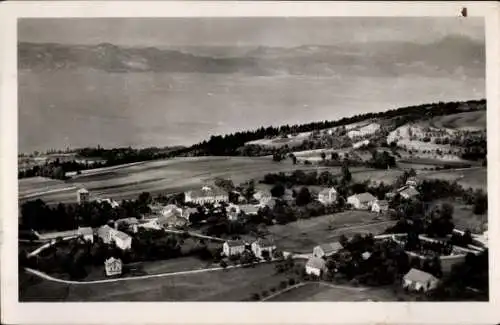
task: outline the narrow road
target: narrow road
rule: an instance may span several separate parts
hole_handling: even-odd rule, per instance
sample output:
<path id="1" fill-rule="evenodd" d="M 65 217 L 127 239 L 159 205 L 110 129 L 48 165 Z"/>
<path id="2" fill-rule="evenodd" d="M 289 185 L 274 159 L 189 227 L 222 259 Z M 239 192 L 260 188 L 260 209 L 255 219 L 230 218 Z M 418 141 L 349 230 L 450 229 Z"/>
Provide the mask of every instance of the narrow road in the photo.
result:
<path id="1" fill-rule="evenodd" d="M 251 265 L 230 265 L 225 268 L 219 267 L 203 269 L 192 270 L 175 272 L 155 274 L 122 278 L 106 279 L 101 280 L 83 281 L 64 280 L 53 277 L 43 272 L 29 268 L 24 269 L 29 273 L 44 279 L 50 281 L 67 284 L 83 285 L 90 284 L 97 284 L 118 282 L 138 280 L 142 280 L 152 278 L 166 277 L 173 276 L 217 271 L 228 269 L 247 267 Z M 262 261 L 260 262 L 254 263 L 254 265 L 265 263 L 268 261 Z"/>
<path id="2" fill-rule="evenodd" d="M 320 285 L 330 287 L 330 288 L 348 290 L 359 292 L 365 291 L 369 288 L 363 287 L 354 287 L 342 285 L 337 285 L 330 283 L 322 281 L 318 281 L 320 282 L 301 282 L 292 286 L 286 288 L 280 291 L 273 293 L 273 294 L 263 298 L 259 301 L 266 301 L 276 297 L 284 293 L 297 288 L 310 284 L 314 284 L 316 283 Z"/>

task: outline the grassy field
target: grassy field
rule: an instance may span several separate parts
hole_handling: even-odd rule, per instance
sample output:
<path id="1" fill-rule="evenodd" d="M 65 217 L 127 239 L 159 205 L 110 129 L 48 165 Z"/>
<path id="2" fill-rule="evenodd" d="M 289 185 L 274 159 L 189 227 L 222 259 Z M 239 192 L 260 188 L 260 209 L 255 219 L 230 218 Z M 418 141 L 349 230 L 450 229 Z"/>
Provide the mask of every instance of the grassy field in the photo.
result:
<path id="1" fill-rule="evenodd" d="M 64 183 L 67 187 L 85 187 L 93 194 L 112 198 L 116 200 L 135 198 L 143 191 L 147 191 L 151 193 L 173 193 L 199 187 L 203 184 L 212 180 L 217 177 L 230 178 L 237 184 L 252 178 L 259 179 L 266 173 L 275 172 L 290 172 L 300 167 L 292 164 L 290 160 L 286 160 L 279 163 L 273 162 L 270 157 L 253 158 L 249 157 L 199 157 L 195 158 L 181 158 L 153 161 L 145 163 L 125 166 L 120 168 L 106 169 L 95 172 L 83 174 Z M 52 185 L 48 185 L 39 190 L 40 194 L 29 199 L 40 198 L 49 203 L 59 202 L 68 203 L 76 201 L 76 195 L 73 190 L 63 192 L 51 193 Z M 339 171 L 339 167 L 299 166 L 305 170 L 329 170 L 335 173 Z M 29 183 L 25 183 L 24 188 L 29 188 Z M 20 180 L 24 184 L 27 180 Z"/>
<path id="2" fill-rule="evenodd" d="M 429 122 L 429 126 L 439 128 L 462 129 L 473 130 L 486 128 L 486 111 L 484 110 L 482 111 L 476 111 L 466 112 L 448 115 L 443 116 L 435 117 Z"/>
<path id="3" fill-rule="evenodd" d="M 334 286 L 330 286 L 320 283 L 309 283 L 303 286 L 289 290 L 270 299 L 267 301 L 282 302 L 309 302 L 330 301 L 343 302 L 366 301 L 395 301 L 398 299 L 391 290 L 386 288 L 370 288 L 363 290 L 365 288 Z"/>
<path id="4" fill-rule="evenodd" d="M 26 279 L 20 286 L 20 301 L 58 301 L 62 300 L 69 301 L 239 301 L 247 299 L 254 293 L 259 293 L 272 287 L 277 287 L 282 280 L 286 280 L 288 276 L 284 274 L 275 274 L 274 263 L 258 265 L 252 268 L 233 269 L 159 278 L 154 278 L 112 283 L 81 285 L 66 285 L 37 280 L 30 285 Z M 31 276 L 23 276 L 23 278 L 34 278 Z"/>
<path id="5" fill-rule="evenodd" d="M 77 188 L 72 184 L 68 184 L 64 181 L 58 180 L 42 177 L 32 177 L 30 178 L 19 179 L 18 184 L 18 192 L 20 198 L 26 197 L 30 197 L 36 194 L 41 191 L 51 191 L 55 192 L 60 191 L 71 191 Z"/>
<path id="6" fill-rule="evenodd" d="M 433 172 L 423 173 L 421 174 L 423 179 L 439 179 L 451 181 L 456 181 L 465 188 L 481 189 L 487 191 L 487 167 L 479 167 L 477 168 L 462 169 L 450 170 L 445 170 Z"/>
<path id="7" fill-rule="evenodd" d="M 351 236 L 357 233 L 371 233 L 376 234 L 382 232 L 394 222 L 385 220 L 373 220 L 377 216 L 371 212 L 363 211 L 344 211 L 346 212 L 306 219 L 300 219 L 294 222 L 284 225 L 274 225 L 269 228 L 269 236 L 273 238 L 280 249 L 300 253 L 307 253 L 312 252 L 313 247 L 319 244 L 337 241 L 341 235 Z"/>
<path id="8" fill-rule="evenodd" d="M 443 203 L 449 203 L 454 207 L 453 220 L 456 228 L 463 231 L 467 229 L 471 230 L 473 234 L 474 233 L 481 233 L 485 230 L 484 226 L 488 223 L 488 217 L 487 213 L 479 215 L 473 214 L 473 206 L 463 204 L 455 201 L 449 200 L 440 200 L 436 202 L 436 204 Z"/>

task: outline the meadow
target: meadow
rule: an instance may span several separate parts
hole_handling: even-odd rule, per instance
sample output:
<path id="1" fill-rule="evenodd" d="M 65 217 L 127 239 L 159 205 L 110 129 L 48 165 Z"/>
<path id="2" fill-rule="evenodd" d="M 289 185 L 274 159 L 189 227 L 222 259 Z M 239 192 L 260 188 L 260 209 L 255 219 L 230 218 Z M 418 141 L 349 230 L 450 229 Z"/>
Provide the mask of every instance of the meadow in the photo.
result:
<path id="1" fill-rule="evenodd" d="M 196 157 L 194 158 L 178 158 L 154 161 L 131 165 L 125 165 L 120 168 L 102 169 L 98 171 L 83 173 L 63 183 L 67 187 L 74 190 L 52 192 L 52 190 L 61 187 L 60 183 L 49 183 L 43 187 L 37 187 L 37 191 L 32 191 L 30 199 L 40 198 L 49 203 L 70 203 L 76 200 L 75 188 L 83 187 L 87 189 L 94 195 L 108 197 L 117 200 L 136 198 L 140 193 L 145 191 L 155 194 L 170 194 L 200 187 L 218 177 L 229 178 L 236 184 L 252 179 L 260 180 L 266 173 L 289 172 L 299 168 L 305 170 L 328 170 L 334 173 L 339 173 L 339 167 L 295 166 L 289 159 L 279 163 L 273 162 L 270 157 Z M 29 179 L 23 179 L 19 181 L 28 192 L 30 183 Z"/>
<path id="2" fill-rule="evenodd" d="M 457 183 L 465 188 L 481 189 L 487 193 L 487 167 L 475 167 L 477 168 L 458 169 L 446 170 L 431 172 L 422 173 L 422 179 L 438 179 L 450 181 L 457 181 Z"/>
<path id="3" fill-rule="evenodd" d="M 351 210 L 339 213 L 298 220 L 284 225 L 273 225 L 268 228 L 269 236 L 275 241 L 277 246 L 286 251 L 290 251 L 298 253 L 312 253 L 312 249 L 317 245 L 332 242 L 338 241 L 341 235 L 352 236 L 357 233 L 371 233 L 375 235 L 382 232 L 393 224 L 393 221 L 388 221 L 385 216 L 380 216 L 368 211 L 361 211 Z"/>
<path id="4" fill-rule="evenodd" d="M 21 274 L 20 291 L 20 301 L 59 301 L 63 300 L 68 301 L 241 301 L 247 299 L 254 293 L 259 293 L 272 287 L 277 287 L 281 281 L 288 279 L 289 275 L 283 274 L 276 274 L 274 263 L 256 265 L 253 267 L 206 272 L 194 274 L 188 274 L 118 282 L 78 285 L 69 285 L 56 283 L 44 280 L 36 279 L 32 275 Z"/>

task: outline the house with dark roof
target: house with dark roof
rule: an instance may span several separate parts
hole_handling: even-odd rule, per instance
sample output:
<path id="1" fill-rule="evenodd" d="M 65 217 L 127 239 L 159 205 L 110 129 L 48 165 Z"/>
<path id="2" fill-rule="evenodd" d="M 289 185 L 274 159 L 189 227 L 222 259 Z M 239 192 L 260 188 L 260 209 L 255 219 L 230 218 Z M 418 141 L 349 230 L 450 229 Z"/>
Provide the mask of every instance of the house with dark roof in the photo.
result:
<path id="1" fill-rule="evenodd" d="M 254 254 L 257 258 L 263 258 L 263 252 L 267 252 L 268 256 L 272 257 L 273 253 L 276 249 L 276 246 L 272 240 L 259 238 L 251 244 L 251 249 Z"/>
<path id="2" fill-rule="evenodd" d="M 331 256 L 341 249 L 342 249 L 342 245 L 338 242 L 334 242 L 332 243 L 327 243 L 319 245 L 313 248 L 313 256 L 319 258 Z"/>
<path id="3" fill-rule="evenodd" d="M 351 196 L 347 198 L 347 203 L 353 206 L 353 208 L 360 210 L 370 210 L 373 204 L 377 199 L 370 193 L 366 192 L 364 193 L 356 194 Z"/>
<path id="4" fill-rule="evenodd" d="M 415 291 L 421 291 L 426 292 L 430 290 L 435 289 L 439 283 L 439 279 L 432 275 L 426 272 L 413 268 L 403 277 L 403 281 L 402 285 L 404 289 Z"/>
<path id="5" fill-rule="evenodd" d="M 230 240 L 232 241 L 228 241 L 224 242 L 223 247 L 223 253 L 224 255 L 229 257 L 229 256 L 242 254 L 245 250 L 246 248 L 245 242 L 244 242 L 240 240 Z"/>
<path id="6" fill-rule="evenodd" d="M 305 268 L 306 275 L 307 274 L 312 275 L 321 276 L 322 273 L 326 271 L 326 262 L 324 259 L 317 257 L 311 257 L 307 262 Z"/>

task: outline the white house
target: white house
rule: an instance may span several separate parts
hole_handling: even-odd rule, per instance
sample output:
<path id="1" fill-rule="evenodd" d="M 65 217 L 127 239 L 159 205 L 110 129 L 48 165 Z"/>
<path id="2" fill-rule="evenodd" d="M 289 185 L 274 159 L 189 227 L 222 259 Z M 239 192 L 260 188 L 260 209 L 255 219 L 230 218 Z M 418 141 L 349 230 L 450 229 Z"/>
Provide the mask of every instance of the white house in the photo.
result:
<path id="1" fill-rule="evenodd" d="M 370 258 L 372 254 L 370 252 L 366 251 L 365 252 L 361 254 L 362 259 L 365 260 L 369 259 Z"/>
<path id="2" fill-rule="evenodd" d="M 338 242 L 334 242 L 332 243 L 328 243 L 319 245 L 313 248 L 313 257 L 316 257 L 321 258 L 325 256 L 327 257 L 332 255 L 334 254 L 341 249 L 342 249 L 342 245 Z"/>
<path id="3" fill-rule="evenodd" d="M 122 272 L 122 261 L 113 257 L 112 257 L 104 261 L 106 275 L 109 276 L 120 275 Z"/>
<path id="4" fill-rule="evenodd" d="M 245 244 L 243 241 L 239 240 L 231 240 L 233 241 L 228 241 L 224 242 L 223 247 L 223 253 L 225 256 L 229 256 L 241 254 L 245 251 Z"/>
<path id="5" fill-rule="evenodd" d="M 316 257 L 311 257 L 307 262 L 305 268 L 305 270 L 306 274 L 320 276 L 325 270 L 326 272 L 326 263 L 324 259 Z"/>
<path id="6" fill-rule="evenodd" d="M 335 190 L 336 189 L 332 187 L 322 190 L 318 195 L 318 201 L 325 205 L 330 205 L 335 203 L 337 199 L 337 191 Z"/>
<path id="7" fill-rule="evenodd" d="M 77 191 L 77 203 L 80 204 L 86 203 L 90 201 L 90 195 L 89 191 L 83 188 Z"/>
<path id="8" fill-rule="evenodd" d="M 196 190 L 185 192 L 185 202 L 191 202 L 202 205 L 201 204 L 221 202 L 229 202 L 229 196 L 227 192 L 217 187 L 213 186 L 203 186 L 200 190 Z"/>
<path id="9" fill-rule="evenodd" d="M 412 268 L 403 278 L 403 288 L 414 291 L 421 291 L 426 292 L 436 288 L 439 282 L 437 278 L 430 274 L 414 268 Z"/>
<path id="10" fill-rule="evenodd" d="M 258 239 L 251 244 L 251 249 L 254 254 L 257 258 L 263 258 L 263 252 L 268 252 L 268 256 L 272 258 L 274 250 L 276 250 L 276 246 L 272 241 L 265 239 Z"/>
<path id="11" fill-rule="evenodd" d="M 356 194 L 351 196 L 347 198 L 347 203 L 352 205 L 355 209 L 364 210 L 372 209 L 371 208 L 376 199 L 373 195 L 367 192 L 364 193 L 358 194 Z"/>
<path id="12" fill-rule="evenodd" d="M 248 204 L 243 204 L 245 205 L 240 205 L 239 208 L 242 213 L 246 215 L 257 215 L 260 207 Z"/>
<path id="13" fill-rule="evenodd" d="M 113 237 L 112 233 L 116 231 L 116 230 L 112 228 L 108 225 L 104 225 L 97 230 L 97 233 L 98 237 L 102 239 L 104 243 L 108 244 L 112 242 L 113 241 Z"/>
<path id="14" fill-rule="evenodd" d="M 378 200 L 374 202 L 372 206 L 372 212 L 378 213 L 387 212 L 389 209 L 389 204 L 387 200 Z"/>
<path id="15" fill-rule="evenodd" d="M 122 250 L 127 250 L 131 249 L 132 239 L 132 237 L 125 233 L 120 231 L 116 231 L 116 233 L 114 235 L 114 241 L 116 245 L 116 246 Z"/>
<path id="16" fill-rule="evenodd" d="M 83 236 L 83 239 L 86 241 L 93 242 L 94 236 L 94 232 L 92 228 L 90 227 L 79 227 L 77 231 L 78 235 L 79 236 Z"/>

